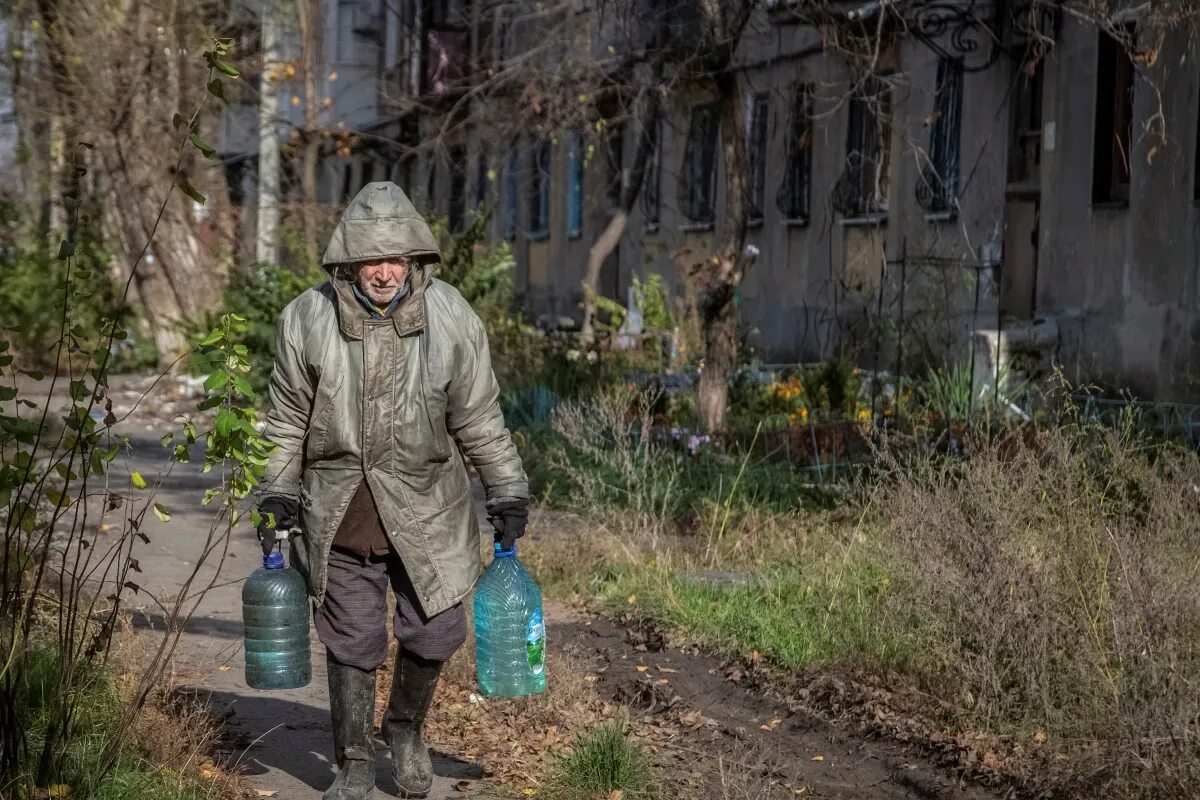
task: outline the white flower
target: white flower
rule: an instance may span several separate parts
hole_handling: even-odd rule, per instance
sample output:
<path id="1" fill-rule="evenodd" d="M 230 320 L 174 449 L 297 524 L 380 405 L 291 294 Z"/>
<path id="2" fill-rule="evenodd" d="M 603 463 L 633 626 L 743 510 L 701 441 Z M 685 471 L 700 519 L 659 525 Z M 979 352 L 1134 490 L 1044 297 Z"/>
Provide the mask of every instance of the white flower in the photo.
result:
<path id="1" fill-rule="evenodd" d="M 566 354 L 567 360 L 572 362 L 577 361 L 580 357 L 580 352 L 576 350 L 572 349 L 573 350 L 568 350 Z"/>
<path id="2" fill-rule="evenodd" d="M 594 351 L 588 351 L 586 359 L 590 363 L 594 363 L 598 358 L 598 354 Z"/>

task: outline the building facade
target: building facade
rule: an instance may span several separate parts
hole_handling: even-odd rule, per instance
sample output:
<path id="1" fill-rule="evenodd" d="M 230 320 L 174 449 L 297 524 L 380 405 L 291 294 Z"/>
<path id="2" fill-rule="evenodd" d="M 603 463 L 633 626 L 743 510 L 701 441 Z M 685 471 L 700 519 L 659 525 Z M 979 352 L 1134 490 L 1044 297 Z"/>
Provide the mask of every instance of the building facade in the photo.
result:
<path id="1" fill-rule="evenodd" d="M 801 20 L 793 3 L 776 0 L 756 9 L 738 43 L 735 72 L 745 97 L 750 215 L 747 242 L 758 251 L 737 298 L 750 345 L 767 361 L 796 363 L 844 353 L 866 367 L 915 369 L 928 364 L 992 363 L 1020 352 L 1063 363 L 1069 376 L 1167 400 L 1188 401 L 1200 394 L 1200 215 L 1199 129 L 1200 71 L 1194 46 L 1182 31 L 1153 37 L 1135 14 L 1105 26 L 1004 1 L 921 4 L 881 45 L 869 71 L 830 43 L 828 35 Z M 578 124 L 547 130 L 527 87 L 477 91 L 511 59 L 537 51 L 540 17 L 522 3 L 337 0 L 328 9 L 330 71 L 339 74 L 327 124 L 361 132 L 352 153 L 328 151 L 322 159 L 320 201 L 337 206 L 372 179 L 395 179 L 426 209 L 459 229 L 486 208 L 491 239 L 510 243 L 518 264 L 516 282 L 530 317 L 555 326 L 579 319 L 587 252 L 610 218 L 637 143 L 635 124 Z M 599 291 L 623 302 L 633 277 L 657 271 L 678 287 L 687 254 L 709 252 L 720 233 L 725 207 L 720 121 L 703 81 L 679 80 L 662 100 L 653 153 L 625 233 L 600 274 Z M 846 4 L 846 14 L 874 27 L 880 4 Z M 593 52 L 613 51 L 601 20 Z"/>

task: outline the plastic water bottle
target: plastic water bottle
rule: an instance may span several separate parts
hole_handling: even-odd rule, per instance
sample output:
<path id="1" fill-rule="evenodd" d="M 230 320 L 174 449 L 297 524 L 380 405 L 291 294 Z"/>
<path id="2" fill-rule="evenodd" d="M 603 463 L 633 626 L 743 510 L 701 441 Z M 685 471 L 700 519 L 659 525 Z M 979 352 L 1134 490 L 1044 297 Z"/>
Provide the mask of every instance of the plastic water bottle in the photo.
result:
<path id="1" fill-rule="evenodd" d="M 305 580 L 297 570 L 286 567 L 283 554 L 277 550 L 264 557 L 262 568 L 255 570 L 242 586 L 242 605 L 244 626 L 245 674 L 247 686 L 256 689 L 291 689 L 306 686 L 311 680 L 311 658 L 309 638 L 309 606 Z"/>
<path id="2" fill-rule="evenodd" d="M 478 682 L 484 697 L 507 697 L 536 694 L 546 689 L 545 652 L 545 630 L 540 589 L 516 557 L 516 548 L 504 549 L 498 541 L 495 546 L 494 558 L 485 571 L 474 598 L 474 618 Z"/>

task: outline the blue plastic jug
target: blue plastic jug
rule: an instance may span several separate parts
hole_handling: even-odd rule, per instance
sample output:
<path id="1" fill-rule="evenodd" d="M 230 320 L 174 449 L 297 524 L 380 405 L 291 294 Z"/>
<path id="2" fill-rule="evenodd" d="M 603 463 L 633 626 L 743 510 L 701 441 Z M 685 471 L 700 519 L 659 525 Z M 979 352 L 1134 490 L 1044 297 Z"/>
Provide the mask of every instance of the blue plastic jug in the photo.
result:
<path id="1" fill-rule="evenodd" d="M 283 554 L 277 550 L 264 558 L 262 568 L 256 570 L 244 583 L 242 592 L 245 656 L 245 676 L 247 685 L 255 689 L 290 689 L 303 687 L 311 681 L 311 656 L 309 638 L 309 604 L 304 577 L 296 570 L 286 567 Z"/>
<path id="2" fill-rule="evenodd" d="M 496 542 L 493 560 L 487 568 L 475 594 L 473 607 L 478 681 L 483 695 L 489 697 L 507 697 L 536 694 L 546 690 L 545 649 L 545 630 L 540 589 L 516 557 L 516 548 L 504 549 Z"/>

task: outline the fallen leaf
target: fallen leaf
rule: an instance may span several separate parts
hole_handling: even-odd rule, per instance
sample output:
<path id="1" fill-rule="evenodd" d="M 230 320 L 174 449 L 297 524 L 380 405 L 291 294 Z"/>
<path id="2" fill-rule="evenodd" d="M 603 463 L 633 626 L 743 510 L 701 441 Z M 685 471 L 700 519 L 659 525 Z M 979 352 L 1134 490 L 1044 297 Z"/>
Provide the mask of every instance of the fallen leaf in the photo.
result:
<path id="1" fill-rule="evenodd" d="M 225 664 L 219 666 L 219 671 L 226 672 L 230 670 L 231 668 L 229 665 Z"/>
<path id="2" fill-rule="evenodd" d="M 760 726 L 760 729 L 767 732 L 771 732 L 781 723 L 781 719 L 775 718 L 777 719 L 773 719 L 768 723 Z"/>
<path id="3" fill-rule="evenodd" d="M 636 670 L 641 673 L 648 671 L 648 667 L 644 665 L 636 665 Z"/>
<path id="4" fill-rule="evenodd" d="M 50 798 L 64 798 L 69 796 L 71 792 L 71 786 L 67 784 L 53 784 L 47 790 L 47 796 Z"/>
<path id="5" fill-rule="evenodd" d="M 665 673 L 678 673 L 677 669 L 670 668 L 661 666 L 657 666 L 658 671 Z"/>
<path id="6" fill-rule="evenodd" d="M 659 685 L 665 685 L 669 683 L 669 680 L 666 678 L 660 678 L 656 683 Z"/>
<path id="7" fill-rule="evenodd" d="M 278 795 L 278 792 L 274 790 L 266 790 L 260 789 L 256 790 L 257 796 L 262 797 L 274 797 Z"/>
<path id="8" fill-rule="evenodd" d="M 624 794 L 622 790 L 614 790 L 608 795 L 608 800 L 622 800 Z"/>
<path id="9" fill-rule="evenodd" d="M 637 594 L 631 594 L 627 599 L 628 604 L 632 605 L 636 603 L 637 599 Z"/>
<path id="10" fill-rule="evenodd" d="M 522 795 L 527 796 L 533 796 L 536 792 L 536 788 L 528 787 L 522 790 Z"/>
<path id="11" fill-rule="evenodd" d="M 1044 743 L 1047 739 L 1047 735 L 1044 731 L 1039 729 L 1034 734 L 1033 738 L 1036 743 L 1040 744 Z"/>
<path id="12" fill-rule="evenodd" d="M 811 758 L 811 761 L 817 762 L 824 761 L 825 759 L 826 758 L 822 755 L 816 755 Z"/>
<path id="13" fill-rule="evenodd" d="M 585 675 L 583 680 L 588 683 L 594 683 L 598 681 L 598 676 L 594 675 Z"/>
<path id="14" fill-rule="evenodd" d="M 460 780 L 454 784 L 453 788 L 457 791 L 462 792 L 468 791 L 471 785 L 470 781 Z"/>

